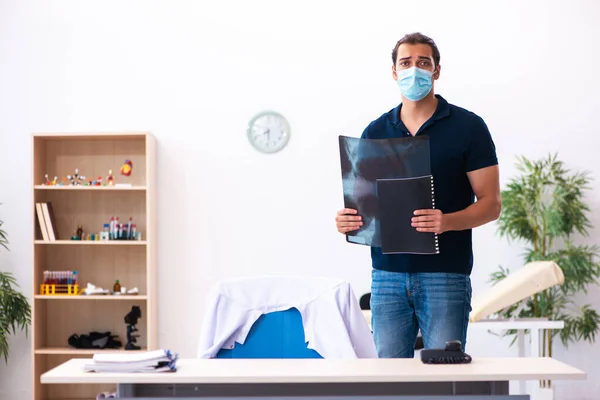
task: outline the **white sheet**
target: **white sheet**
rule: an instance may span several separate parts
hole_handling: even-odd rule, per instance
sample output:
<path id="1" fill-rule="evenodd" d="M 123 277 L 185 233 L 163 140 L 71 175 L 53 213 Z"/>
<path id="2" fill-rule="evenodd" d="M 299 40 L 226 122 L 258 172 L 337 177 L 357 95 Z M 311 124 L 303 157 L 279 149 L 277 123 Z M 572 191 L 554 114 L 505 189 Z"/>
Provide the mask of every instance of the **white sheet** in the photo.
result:
<path id="1" fill-rule="evenodd" d="M 308 348 L 317 351 L 323 358 L 377 358 L 377 353 L 370 328 L 364 319 L 357 300 L 348 282 L 324 278 L 275 275 L 232 279 L 221 282 L 214 286 L 209 295 L 206 313 L 201 329 L 198 358 L 214 358 L 221 348 L 233 348 L 236 342 L 243 344 L 252 326 L 262 314 L 278 311 L 283 311 L 293 307 L 297 308 L 301 314 Z"/>

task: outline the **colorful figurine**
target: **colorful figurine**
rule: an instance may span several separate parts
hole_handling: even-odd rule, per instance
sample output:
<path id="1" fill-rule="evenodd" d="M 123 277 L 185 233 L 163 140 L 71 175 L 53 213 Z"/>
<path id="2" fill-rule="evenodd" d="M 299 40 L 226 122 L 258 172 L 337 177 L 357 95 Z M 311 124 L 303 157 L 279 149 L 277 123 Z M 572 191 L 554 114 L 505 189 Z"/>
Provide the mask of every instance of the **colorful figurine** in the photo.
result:
<path id="1" fill-rule="evenodd" d="M 74 175 L 69 175 L 68 174 L 67 179 L 71 181 L 71 185 L 74 186 L 76 186 L 81 185 L 81 181 L 84 181 L 85 183 L 85 176 L 79 176 L 78 169 L 76 169 Z"/>
<path id="2" fill-rule="evenodd" d="M 131 161 L 129 160 L 125 160 L 125 162 L 121 167 L 120 171 L 121 175 L 128 176 L 130 176 L 131 175 L 133 166 Z"/>
<path id="3" fill-rule="evenodd" d="M 51 184 L 54 186 L 58 185 L 57 184 L 57 176 L 55 176 Z"/>
<path id="4" fill-rule="evenodd" d="M 112 174 L 112 170 L 110 168 L 107 178 L 107 185 L 110 186 L 114 186 L 114 178 Z"/>
<path id="5" fill-rule="evenodd" d="M 45 174 L 45 183 L 42 185 L 47 186 L 51 186 L 52 183 L 50 182 L 48 174 Z"/>
<path id="6" fill-rule="evenodd" d="M 102 177 L 100 176 L 98 176 L 97 180 L 95 182 L 95 186 L 102 186 Z"/>

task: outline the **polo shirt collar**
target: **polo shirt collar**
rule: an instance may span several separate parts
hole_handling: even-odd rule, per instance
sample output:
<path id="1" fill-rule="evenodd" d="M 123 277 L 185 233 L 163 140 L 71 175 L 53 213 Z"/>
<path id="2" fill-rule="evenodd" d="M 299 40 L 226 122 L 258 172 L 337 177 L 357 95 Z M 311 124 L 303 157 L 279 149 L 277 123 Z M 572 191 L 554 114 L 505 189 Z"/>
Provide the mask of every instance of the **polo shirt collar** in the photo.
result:
<path id="1" fill-rule="evenodd" d="M 433 115 L 431 119 L 438 120 L 443 118 L 449 116 L 450 112 L 450 107 L 448 102 L 440 95 L 436 94 L 435 96 L 438 100 L 437 108 Z M 402 102 L 396 107 L 394 108 L 390 117 L 392 123 L 394 127 L 400 123 L 401 123 L 400 117 L 400 113 L 402 105 Z"/>

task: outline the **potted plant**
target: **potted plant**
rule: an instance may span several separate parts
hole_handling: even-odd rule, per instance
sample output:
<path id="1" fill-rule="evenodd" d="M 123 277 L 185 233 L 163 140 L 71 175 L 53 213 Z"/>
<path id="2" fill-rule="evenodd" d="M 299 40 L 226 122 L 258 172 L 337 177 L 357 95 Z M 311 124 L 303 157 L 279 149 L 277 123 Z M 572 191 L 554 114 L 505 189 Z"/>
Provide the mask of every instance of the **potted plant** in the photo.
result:
<path id="1" fill-rule="evenodd" d="M 552 357 L 552 350 L 557 335 L 564 346 L 583 339 L 593 344 L 600 325 L 600 315 L 588 304 L 576 306 L 573 299 L 576 294 L 587 291 L 589 285 L 595 284 L 600 275 L 600 265 L 598 261 L 599 246 L 576 243 L 578 237 L 588 236 L 588 229 L 592 227 L 587 215 L 589 209 L 584 200 L 585 191 L 589 189 L 590 178 L 588 172 L 570 172 L 555 154 L 542 159 L 532 161 L 524 157 L 518 157 L 517 164 L 519 175 L 510 180 L 506 189 L 502 191 L 502 211 L 498 221 L 498 234 L 510 241 L 519 241 L 527 246 L 524 255 L 525 263 L 541 260 L 555 261 L 564 273 L 564 284 L 547 289 L 500 313 L 503 318 L 545 318 L 564 321 L 564 330 L 545 330 L 542 339 L 542 356 Z M 500 267 L 491 277 L 491 282 L 495 283 L 505 278 L 510 270 Z M 540 388 L 547 388 L 551 396 L 551 382 L 540 382 Z M 508 336 L 517 333 L 508 331 Z M 519 311 L 519 305 L 525 306 Z"/>
<path id="2" fill-rule="evenodd" d="M 15 279 L 11 273 L 0 271 L 0 354 L 8 364 L 9 350 L 8 337 L 12 334 L 16 334 L 17 330 L 25 331 L 25 335 L 31 322 L 31 309 L 27 299 L 23 294 L 18 291 L 18 285 Z M 8 245 L 7 234 L 2 228 L 3 222 L 0 220 L 0 244 L 4 249 L 8 250 Z"/>

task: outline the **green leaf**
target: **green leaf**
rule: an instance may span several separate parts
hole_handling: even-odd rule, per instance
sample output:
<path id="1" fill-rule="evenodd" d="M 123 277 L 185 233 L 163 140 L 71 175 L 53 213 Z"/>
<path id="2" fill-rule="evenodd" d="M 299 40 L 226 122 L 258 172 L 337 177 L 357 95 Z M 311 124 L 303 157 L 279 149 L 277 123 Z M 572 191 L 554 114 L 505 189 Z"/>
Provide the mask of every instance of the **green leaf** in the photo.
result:
<path id="1" fill-rule="evenodd" d="M 560 330 L 560 335 L 562 343 L 567 347 L 569 342 L 583 340 L 593 343 L 595 342 L 595 336 L 598 331 L 600 324 L 600 315 L 588 305 L 584 305 L 581 309 L 579 315 L 562 314 L 559 316 L 565 323 L 564 329 Z"/>
<path id="2" fill-rule="evenodd" d="M 7 250 L 9 250 L 8 247 L 8 241 L 6 232 L 3 229 L 2 231 L 3 221 L 0 220 L 0 246 L 1 246 Z"/>
<path id="3" fill-rule="evenodd" d="M 506 278 L 510 272 L 509 269 L 505 269 L 501 266 L 499 266 L 499 271 L 492 273 L 488 283 L 492 283 L 495 284 L 502 280 Z"/>
<path id="4" fill-rule="evenodd" d="M 19 287 L 13 275 L 8 272 L 0 272 L 0 357 L 4 358 L 6 364 L 8 362 L 9 352 L 8 337 L 15 334 L 19 331 L 24 331 L 27 336 L 28 328 L 31 323 L 31 308 L 26 297 L 17 290 Z M 0 219 L 0 246 L 8 251 L 8 241 L 6 232 L 2 228 L 4 223 Z"/>
<path id="5" fill-rule="evenodd" d="M 0 272 L 0 355 L 8 362 L 9 351 L 8 342 L 8 336 L 16 334 L 19 331 L 24 331 L 28 336 L 28 328 L 31 323 L 31 309 L 26 296 L 16 290 L 19 286 L 11 273 L 5 272 Z"/>
<path id="6" fill-rule="evenodd" d="M 574 246 L 567 242 L 565 249 L 560 249 L 548 255 L 547 259 L 555 261 L 562 270 L 565 277 L 565 282 L 561 287 L 564 292 L 573 295 L 580 292 L 587 293 L 587 285 L 596 284 L 600 276 L 600 263 L 597 262 L 599 250 L 599 246 Z"/>

